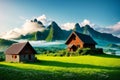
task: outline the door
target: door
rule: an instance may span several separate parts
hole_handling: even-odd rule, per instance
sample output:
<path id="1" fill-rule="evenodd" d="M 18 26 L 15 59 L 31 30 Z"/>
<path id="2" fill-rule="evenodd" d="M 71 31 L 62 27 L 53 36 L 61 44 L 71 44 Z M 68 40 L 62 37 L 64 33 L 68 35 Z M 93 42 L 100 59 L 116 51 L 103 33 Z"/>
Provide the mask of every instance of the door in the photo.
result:
<path id="1" fill-rule="evenodd" d="M 33 59 L 31 57 L 31 55 L 28 55 L 29 60 Z"/>

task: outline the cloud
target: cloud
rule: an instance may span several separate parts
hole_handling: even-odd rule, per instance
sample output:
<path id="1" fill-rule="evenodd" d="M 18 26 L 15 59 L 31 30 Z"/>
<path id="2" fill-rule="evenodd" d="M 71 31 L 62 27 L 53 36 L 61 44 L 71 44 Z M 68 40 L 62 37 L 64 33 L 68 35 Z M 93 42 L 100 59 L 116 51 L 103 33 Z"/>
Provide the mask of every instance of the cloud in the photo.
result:
<path id="1" fill-rule="evenodd" d="M 40 46 L 44 47 L 48 47 L 53 46 L 51 47 L 56 47 L 61 45 L 64 45 L 65 41 L 56 41 L 52 42 L 40 41 L 30 41 L 31 45 L 35 47 L 42 47 Z M 64 46 L 60 46 L 62 47 Z"/>
<path id="2" fill-rule="evenodd" d="M 18 29 L 20 32 L 21 33 L 24 35 L 27 35 L 25 34 L 30 33 L 38 31 L 43 31 L 44 30 L 43 25 L 39 24 L 36 22 L 26 21 L 25 23 L 20 30 Z"/>
<path id="3" fill-rule="evenodd" d="M 120 31 L 120 22 L 116 23 L 116 24 L 112 26 L 113 31 Z"/>
<path id="4" fill-rule="evenodd" d="M 43 25 L 48 26 L 52 21 L 53 20 L 49 20 L 46 16 L 46 14 L 45 16 L 44 14 L 40 16 L 35 18 L 34 20 L 26 20 L 24 24 L 20 27 L 15 28 L 7 32 L 5 32 L 1 34 L 0 33 L 0 38 L 9 39 L 17 38 L 18 36 L 22 35 L 26 35 L 28 33 L 32 33 L 38 31 L 42 31 L 46 28 L 43 27 Z M 100 32 L 108 33 L 112 33 L 112 34 L 117 36 L 120 37 L 120 22 L 117 23 L 111 26 L 105 27 L 101 27 L 95 24 L 91 23 L 91 21 L 87 19 L 84 19 L 83 21 L 79 23 L 81 27 L 82 26 L 89 25 L 95 29 L 96 30 Z M 65 30 L 69 30 L 73 29 L 76 23 L 72 22 L 67 22 L 69 23 L 65 23 L 60 26 L 61 28 Z M 25 17 L 21 16 L 19 16 L 20 19 L 25 20 Z M 43 24 L 38 24 L 38 21 L 40 21 L 44 24 L 42 25 Z M 37 20 L 37 21 L 35 20 L 36 18 Z"/>
<path id="5" fill-rule="evenodd" d="M 37 23 L 38 20 L 37 21 L 31 20 L 26 20 L 24 24 L 19 28 L 15 28 L 7 32 L 1 34 L 0 37 L 1 38 L 7 39 L 11 39 L 19 37 L 21 35 L 26 35 L 28 33 L 32 33 L 38 31 L 43 31 L 45 29 L 42 24 L 38 24 L 38 21 Z M 40 16 L 42 17 L 38 19 L 45 20 L 43 19 L 45 19 L 45 16 Z"/>
<path id="6" fill-rule="evenodd" d="M 86 19 L 84 19 L 82 23 L 81 21 L 81 26 L 90 25 L 90 21 Z"/>
<path id="7" fill-rule="evenodd" d="M 118 37 L 120 37 L 120 22 L 118 22 L 115 24 L 111 26 L 102 27 L 96 24 L 90 22 L 92 21 L 85 19 L 84 18 L 83 22 L 80 23 L 80 26 L 90 25 L 91 27 L 100 32 L 105 33 L 109 33 L 114 35 Z"/>
<path id="8" fill-rule="evenodd" d="M 46 17 L 43 13 L 43 15 L 38 17 L 37 19 L 40 20 L 46 20 Z"/>
<path id="9" fill-rule="evenodd" d="M 91 23 L 91 21 L 87 19 L 84 19 L 83 22 L 80 23 L 80 26 L 90 25 L 92 27 L 96 24 Z"/>
<path id="10" fill-rule="evenodd" d="M 61 28 L 67 30 L 73 29 L 76 23 L 71 22 L 71 24 L 69 21 L 68 23 L 63 24 L 62 23 Z M 94 27 L 95 24 L 91 23 L 90 20 L 85 19 L 80 23 L 79 23 L 81 27 L 87 25 L 91 25 L 89 26 Z"/>
<path id="11" fill-rule="evenodd" d="M 37 17 L 37 20 L 41 21 L 43 24 L 43 25 L 48 26 L 52 21 L 48 19 L 47 19 L 46 15 L 42 14 L 44 15 Z"/>
<path id="12" fill-rule="evenodd" d="M 112 32 L 113 34 L 119 37 L 120 37 L 120 22 L 116 23 L 115 25 L 111 26 Z"/>
<path id="13" fill-rule="evenodd" d="M 100 32 L 105 33 L 109 33 L 114 35 L 118 37 L 120 37 L 120 22 L 118 22 L 115 24 L 111 26 L 102 27 L 96 24 L 90 22 L 92 21 L 85 19 L 84 18 L 83 22 L 80 23 L 80 26 L 90 25 L 91 27 Z"/>
<path id="14" fill-rule="evenodd" d="M 21 34 L 13 30 L 9 30 L 11 31 L 3 33 L 0 35 L 1 38 L 7 39 L 16 38 L 21 35 Z"/>
<path id="15" fill-rule="evenodd" d="M 113 34 L 114 35 L 118 37 L 120 37 L 120 22 L 118 22 L 115 24 L 110 26 L 104 27 L 96 26 L 94 29 L 100 32 Z"/>
<path id="16" fill-rule="evenodd" d="M 61 26 L 62 29 L 69 30 L 74 28 L 75 24 L 76 23 L 68 23 L 70 22 L 63 24 Z"/>

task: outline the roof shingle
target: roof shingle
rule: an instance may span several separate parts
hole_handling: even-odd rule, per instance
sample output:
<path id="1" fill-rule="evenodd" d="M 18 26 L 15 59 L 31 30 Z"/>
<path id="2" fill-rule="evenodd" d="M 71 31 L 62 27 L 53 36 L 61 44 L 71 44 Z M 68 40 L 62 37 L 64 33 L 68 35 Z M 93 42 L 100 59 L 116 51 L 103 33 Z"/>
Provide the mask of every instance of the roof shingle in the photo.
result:
<path id="1" fill-rule="evenodd" d="M 77 36 L 85 43 L 92 44 L 98 44 L 92 39 L 93 38 L 88 35 L 82 34 L 78 32 L 76 32 L 74 33 L 78 35 Z"/>
<path id="2" fill-rule="evenodd" d="M 5 54 L 19 54 L 20 52 L 28 42 L 23 42 L 25 43 L 15 43 L 10 46 L 5 52 Z"/>
<path id="3" fill-rule="evenodd" d="M 70 35 L 65 43 L 66 44 L 67 44 L 72 35 L 73 34 L 79 37 L 79 39 L 81 39 L 83 43 L 90 44 L 98 44 L 92 39 L 93 38 L 88 35 L 82 34 L 78 32 L 74 31 L 73 31 L 71 35 Z"/>

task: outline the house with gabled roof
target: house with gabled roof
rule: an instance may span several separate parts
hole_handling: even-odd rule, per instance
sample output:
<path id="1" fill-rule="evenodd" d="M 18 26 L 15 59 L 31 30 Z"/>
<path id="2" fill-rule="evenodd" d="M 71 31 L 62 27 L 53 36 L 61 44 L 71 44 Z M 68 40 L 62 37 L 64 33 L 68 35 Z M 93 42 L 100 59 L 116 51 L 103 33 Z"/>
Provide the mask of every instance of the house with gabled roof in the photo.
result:
<path id="1" fill-rule="evenodd" d="M 35 54 L 37 54 L 33 47 L 31 46 L 29 42 L 25 42 L 23 43 L 15 43 L 10 46 L 5 52 L 6 61 L 9 62 L 28 62 L 26 61 L 32 62 L 36 60 Z"/>
<path id="2" fill-rule="evenodd" d="M 68 51 L 75 51 L 79 48 L 92 48 L 90 49 L 95 48 L 95 46 L 97 43 L 93 40 L 91 36 L 79 33 L 80 32 L 73 31 L 68 38 L 65 43 L 67 46 Z"/>

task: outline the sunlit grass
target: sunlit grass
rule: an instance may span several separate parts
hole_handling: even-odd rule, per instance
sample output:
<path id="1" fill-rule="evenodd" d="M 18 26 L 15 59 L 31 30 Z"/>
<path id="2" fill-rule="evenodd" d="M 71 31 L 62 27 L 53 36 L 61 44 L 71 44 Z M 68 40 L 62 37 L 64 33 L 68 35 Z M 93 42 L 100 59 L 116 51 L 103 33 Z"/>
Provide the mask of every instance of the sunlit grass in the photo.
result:
<path id="1" fill-rule="evenodd" d="M 21 74 L 23 74 L 25 71 L 27 76 L 28 74 L 28 72 L 34 74 L 31 76 L 35 77 L 39 77 L 36 79 L 46 80 L 45 76 L 38 76 L 41 75 L 52 76 L 52 78 L 48 80 L 58 79 L 56 80 L 67 80 L 65 79 L 73 80 L 74 77 L 74 80 L 78 80 L 82 79 L 87 80 L 103 80 L 110 79 L 108 80 L 116 79 L 120 79 L 120 77 L 117 75 L 120 75 L 120 57 L 110 56 L 105 55 L 103 56 L 88 56 L 90 55 L 85 56 L 67 57 L 56 57 L 40 55 L 36 55 L 36 56 L 39 61 L 34 63 L 16 63 L 0 62 L 0 70 L 4 70 L 8 69 L 12 71 L 13 69 L 13 73 L 11 74 L 6 74 L 7 76 L 10 75 L 14 74 L 14 71 L 22 71 Z M 22 76 L 18 79 L 15 80 L 18 80 L 22 79 Z M 0 76 L 1 75 L 4 73 L 0 72 Z M 32 80 L 30 79 L 28 78 L 28 80 Z M 61 76 L 60 78 L 58 77 Z M 40 78 L 42 77 L 43 79 Z M 43 73 L 40 73 L 41 72 Z"/>

